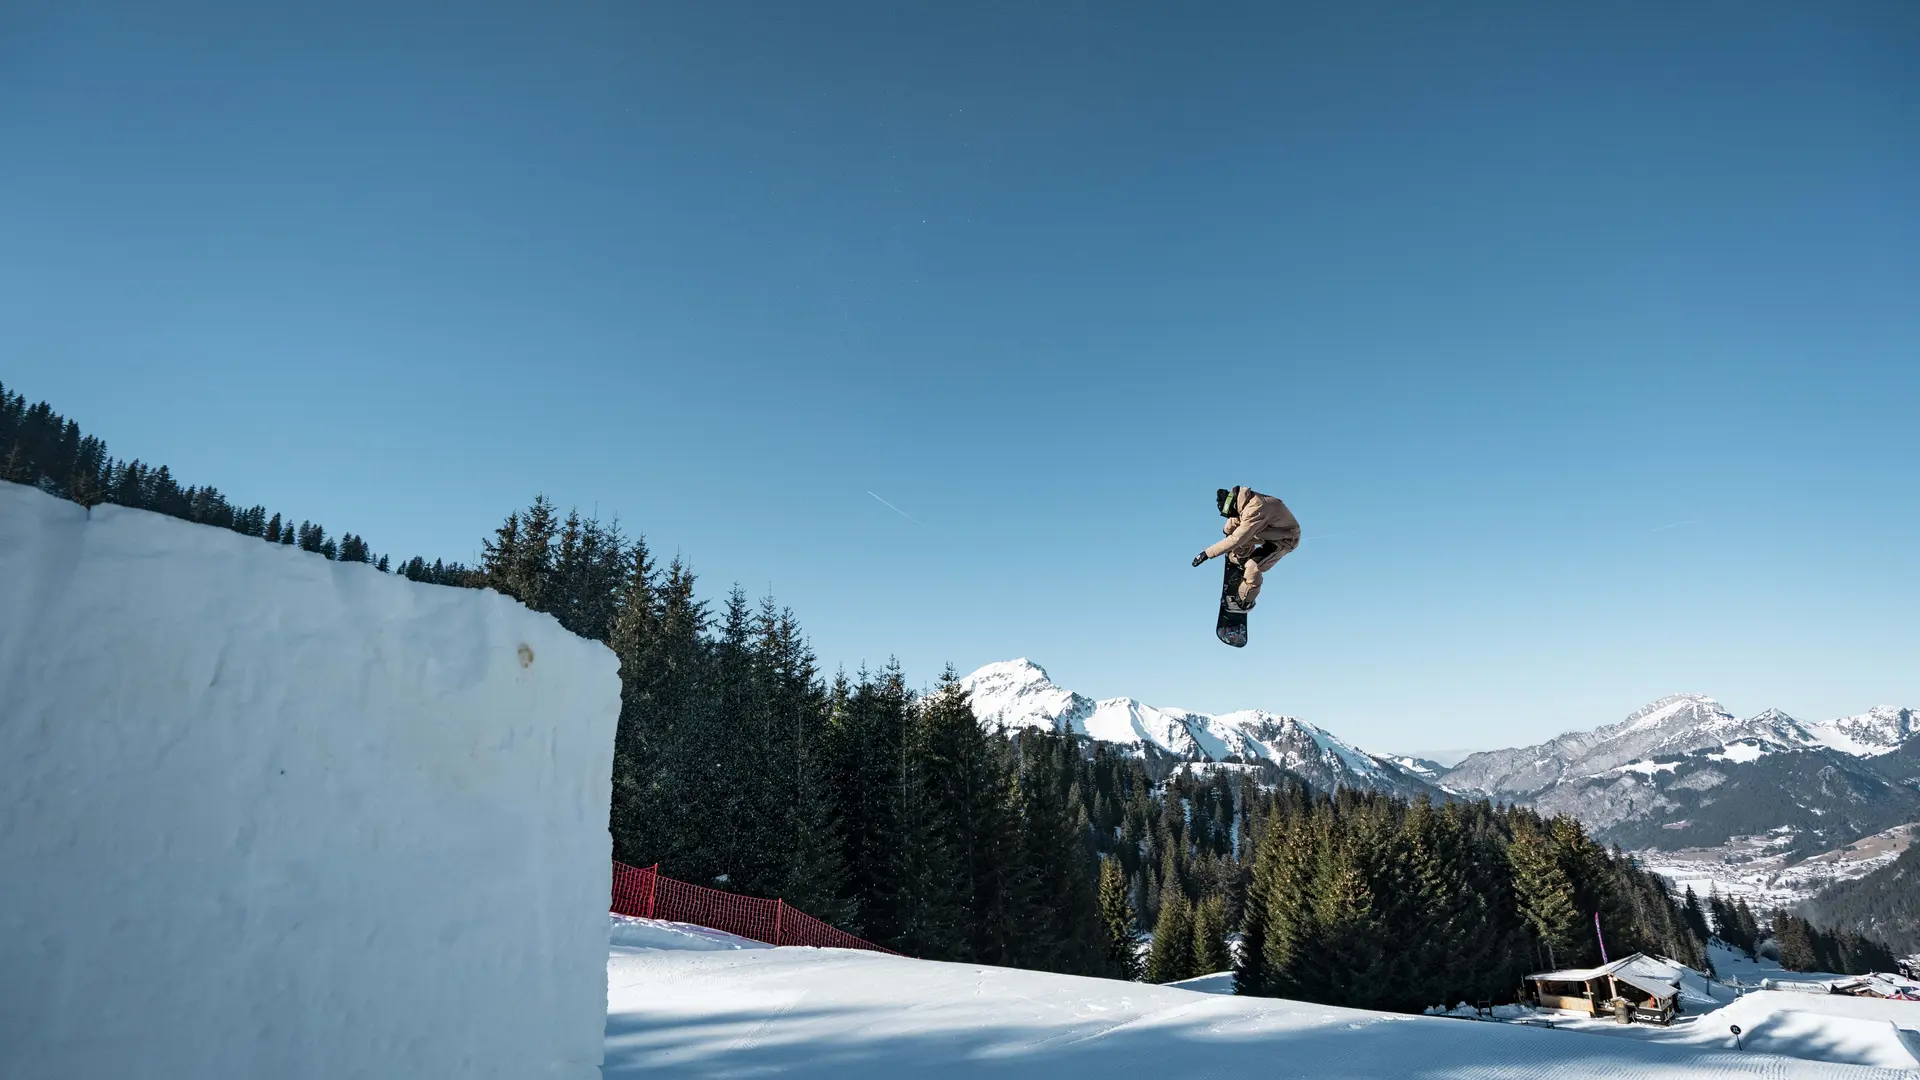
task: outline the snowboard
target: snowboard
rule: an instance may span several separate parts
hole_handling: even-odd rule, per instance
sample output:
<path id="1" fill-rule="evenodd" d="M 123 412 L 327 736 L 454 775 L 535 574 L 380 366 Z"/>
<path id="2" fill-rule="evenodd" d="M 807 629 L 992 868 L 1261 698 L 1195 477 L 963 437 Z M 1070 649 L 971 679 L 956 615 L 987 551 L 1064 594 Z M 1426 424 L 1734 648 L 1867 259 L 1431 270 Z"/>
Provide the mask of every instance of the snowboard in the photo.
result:
<path id="1" fill-rule="evenodd" d="M 1224 569 L 1223 584 L 1216 625 L 1216 635 L 1221 642 L 1236 648 L 1244 647 L 1248 641 L 1248 613 L 1239 607 L 1237 593 L 1238 587 L 1244 576 L 1244 569 L 1230 559 L 1222 558 Z"/>

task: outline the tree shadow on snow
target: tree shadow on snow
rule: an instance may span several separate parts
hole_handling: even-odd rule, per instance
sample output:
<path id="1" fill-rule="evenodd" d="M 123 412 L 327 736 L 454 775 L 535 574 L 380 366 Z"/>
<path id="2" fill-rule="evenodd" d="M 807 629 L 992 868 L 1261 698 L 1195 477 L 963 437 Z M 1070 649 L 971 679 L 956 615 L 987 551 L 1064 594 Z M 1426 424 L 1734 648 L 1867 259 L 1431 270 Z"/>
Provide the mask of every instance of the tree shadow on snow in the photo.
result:
<path id="1" fill-rule="evenodd" d="M 802 997 L 786 1005 L 679 1016 L 667 1008 L 610 1013 L 606 1033 L 606 1080 L 667 1077 L 772 1076 L 856 1080 L 1003 1077 L 1012 1080 L 1117 1080 L 1124 1077 L 1182 1080 L 1351 1077 L 1360 1080 L 1567 1080 L 1572 1077 L 1689 1079 L 1745 1076 L 1912 1080 L 1913 1072 L 1828 1064 L 1749 1053 L 1706 1051 L 1586 1034 L 1450 1019 L 1391 1017 L 1288 1002 L 1248 1010 L 1248 999 L 1214 998 L 1124 1021 L 1043 1016 L 1049 1006 L 1034 1001 L 1039 1016 L 1030 1024 L 942 1009 L 943 1002 L 893 1006 L 811 1005 Z M 1239 1002 L 1228 1009 L 1207 1002 Z"/>

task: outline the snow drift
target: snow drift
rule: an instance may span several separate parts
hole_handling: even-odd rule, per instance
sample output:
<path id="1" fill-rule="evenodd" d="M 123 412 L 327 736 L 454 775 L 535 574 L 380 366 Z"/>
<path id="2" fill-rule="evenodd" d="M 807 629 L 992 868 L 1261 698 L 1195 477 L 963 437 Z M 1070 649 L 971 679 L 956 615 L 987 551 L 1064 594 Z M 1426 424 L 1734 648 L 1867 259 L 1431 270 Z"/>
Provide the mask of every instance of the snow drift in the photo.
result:
<path id="1" fill-rule="evenodd" d="M 89 511 L 18 485 L 0 484 L 0 971 L 0 1075 L 26 1077 L 596 1077 L 601 1056 L 610 854 L 607 818 L 618 683 L 614 656 L 499 594 L 421 585 L 217 529 L 108 505 Z"/>

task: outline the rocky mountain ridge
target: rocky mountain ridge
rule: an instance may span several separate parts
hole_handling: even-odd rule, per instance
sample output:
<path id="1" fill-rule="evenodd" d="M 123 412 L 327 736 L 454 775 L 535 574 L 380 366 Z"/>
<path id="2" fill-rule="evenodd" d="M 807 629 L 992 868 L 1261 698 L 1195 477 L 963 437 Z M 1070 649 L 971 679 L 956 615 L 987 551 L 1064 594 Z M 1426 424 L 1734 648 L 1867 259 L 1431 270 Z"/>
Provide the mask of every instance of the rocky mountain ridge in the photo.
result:
<path id="1" fill-rule="evenodd" d="M 1323 790 L 1357 788 L 1414 797 L 1484 797 L 1575 817 L 1599 838 L 1636 850 L 1707 850 L 1762 833 L 1785 863 L 1920 818 L 1920 746 L 1911 709 L 1885 706 L 1823 723 L 1805 723 L 1775 708 L 1741 719 L 1704 694 L 1674 694 L 1649 703 L 1615 724 L 1563 734 L 1537 745 L 1472 754 L 1451 769 L 1419 757 L 1370 753 L 1298 717 L 1256 709 L 1217 714 L 1147 705 L 1133 698 L 1092 699 L 1059 686 L 1038 666 L 1025 658 L 988 665 L 962 679 L 983 725 L 993 728 L 1037 727 L 1061 731 L 1191 763 L 1241 763 L 1288 772 Z"/>
<path id="2" fill-rule="evenodd" d="M 1322 789 L 1355 788 L 1393 793 L 1411 797 L 1444 795 L 1412 766 L 1368 753 L 1299 718 L 1253 709 L 1215 715 L 1185 709 L 1150 706 L 1129 697 L 1095 700 L 1057 686 L 1039 665 L 1024 658 L 987 665 L 961 679 L 982 725 L 991 729 L 1038 728 L 1069 733 L 1190 762 L 1267 763 Z"/>

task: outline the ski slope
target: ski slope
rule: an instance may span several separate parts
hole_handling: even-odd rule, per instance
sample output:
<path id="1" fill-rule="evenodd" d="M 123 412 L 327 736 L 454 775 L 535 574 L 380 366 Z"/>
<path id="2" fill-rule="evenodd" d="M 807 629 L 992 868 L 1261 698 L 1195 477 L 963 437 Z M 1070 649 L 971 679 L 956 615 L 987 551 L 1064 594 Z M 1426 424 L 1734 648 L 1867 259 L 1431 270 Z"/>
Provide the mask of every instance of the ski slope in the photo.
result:
<path id="1" fill-rule="evenodd" d="M 717 946 L 711 935 L 627 929 L 620 936 L 647 946 L 614 946 L 609 953 L 605 1080 L 731 1076 L 810 1077 L 861 1080 L 993 1077 L 1014 1080 L 1111 1080 L 1116 1077 L 1198 1080 L 1243 1076 L 1270 1078 L 1406 1078 L 1410 1080 L 1566 1080 L 1571 1077 L 1677 1080 L 1748 1077 L 1796 1080 L 1916 1080 L 1914 1071 L 1846 1065 L 1690 1044 L 1676 1045 L 1514 1025 L 1374 1012 L 966 964 L 938 963 L 844 950 Z"/>

